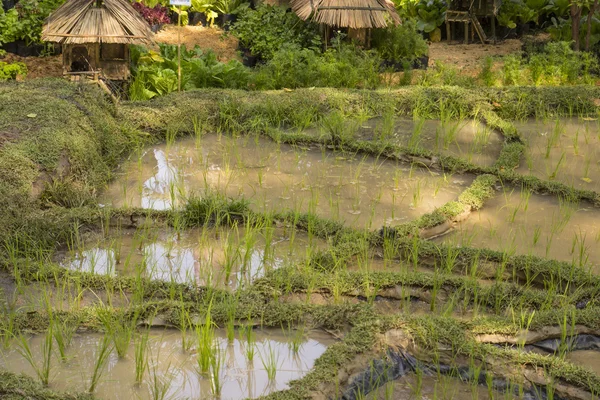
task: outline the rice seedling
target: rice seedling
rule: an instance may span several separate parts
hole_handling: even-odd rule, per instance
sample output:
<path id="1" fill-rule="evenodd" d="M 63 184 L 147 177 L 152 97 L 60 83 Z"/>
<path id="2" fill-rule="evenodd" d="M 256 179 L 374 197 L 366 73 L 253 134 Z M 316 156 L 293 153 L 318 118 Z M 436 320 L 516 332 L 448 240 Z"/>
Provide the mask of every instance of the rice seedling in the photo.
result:
<path id="1" fill-rule="evenodd" d="M 42 359 L 40 363 L 37 362 L 29 343 L 29 338 L 28 338 L 20 332 L 16 337 L 17 351 L 27 362 L 32 368 L 35 374 L 43 385 L 48 386 L 50 381 L 51 365 L 54 338 L 53 333 L 53 324 L 50 323 L 43 340 L 41 348 L 41 353 Z"/>
<path id="2" fill-rule="evenodd" d="M 414 150 L 419 147 L 425 123 L 426 122 L 424 118 L 419 118 L 415 117 L 413 129 L 407 145 L 410 149 Z"/>
<path id="3" fill-rule="evenodd" d="M 107 334 L 105 334 L 102 339 L 99 343 L 97 349 L 96 355 L 96 359 L 90 380 L 90 384 L 88 390 L 89 393 L 94 393 L 97 387 L 104 372 L 107 363 L 113 350 L 111 337 Z"/>
<path id="4" fill-rule="evenodd" d="M 579 155 L 579 129 L 577 129 L 575 133 L 575 135 L 572 140 L 573 147 L 574 153 L 575 155 Z"/>
<path id="5" fill-rule="evenodd" d="M 0 300 L 0 316 L 4 322 L 0 329 L 0 336 L 2 339 L 2 345 L 4 349 L 8 349 L 11 343 L 11 339 L 13 339 L 16 328 L 15 322 L 17 314 L 17 311 L 15 301 L 17 300 L 10 300 L 5 302 Z M 0 294 L 4 294 L 2 290 L 0 290 Z"/>
<path id="6" fill-rule="evenodd" d="M 566 353 L 570 351 L 572 346 L 572 340 L 575 335 L 576 315 L 574 310 L 564 310 L 562 317 L 558 322 L 560 329 L 560 343 L 557 352 L 558 358 L 564 359 Z"/>
<path id="7" fill-rule="evenodd" d="M 193 116 L 192 117 L 192 124 L 193 128 L 194 136 L 196 140 L 196 147 L 200 147 L 200 142 L 201 138 L 204 133 L 204 128 L 205 121 L 202 120 L 199 116 L 195 115 Z"/>
<path id="8" fill-rule="evenodd" d="M 279 367 L 279 358 L 277 353 L 271 346 L 269 341 L 267 349 L 263 349 L 266 354 L 259 353 L 259 356 L 264 369 L 266 371 L 267 375 L 269 381 L 274 381 Z"/>
<path id="9" fill-rule="evenodd" d="M 223 384 L 221 377 L 222 370 L 223 356 L 222 351 L 220 347 L 216 344 L 213 349 L 213 352 L 210 359 L 210 373 L 211 391 L 216 398 L 220 396 Z"/>
<path id="10" fill-rule="evenodd" d="M 422 395 L 423 383 L 423 379 L 424 373 L 423 369 L 418 366 L 414 369 L 415 377 L 415 379 L 413 384 L 408 383 L 411 390 L 411 391 L 415 398 L 419 399 Z"/>
<path id="11" fill-rule="evenodd" d="M 377 136 L 378 140 L 383 141 L 389 140 L 394 134 L 395 122 L 396 118 L 395 111 L 393 107 L 386 107 L 382 114 L 382 120 L 379 126 L 379 131 Z"/>
<path id="12" fill-rule="evenodd" d="M 549 174 L 548 179 L 552 180 L 556 179 L 557 174 L 565 158 L 565 152 L 563 151 L 559 160 L 552 172 Z"/>
<path id="13" fill-rule="evenodd" d="M 79 325 L 79 321 L 72 319 L 67 319 L 61 322 L 58 318 L 54 317 L 52 322 L 54 339 L 62 361 L 67 361 L 66 349 L 70 346 L 74 335 Z"/>
<path id="14" fill-rule="evenodd" d="M 513 322 L 518 327 L 521 332 L 519 341 L 518 341 L 517 345 L 523 349 L 526 343 L 526 337 L 532 322 L 535 315 L 535 309 L 530 313 L 525 310 L 520 310 L 518 317 L 518 319 L 513 308 L 511 307 L 511 311 Z"/>
<path id="15" fill-rule="evenodd" d="M 211 360 L 214 356 L 215 349 L 214 346 L 214 323 L 211 317 L 212 300 L 205 314 L 204 324 L 200 325 L 197 325 L 196 329 L 197 341 L 197 360 L 198 368 L 201 374 L 206 374 L 210 372 Z"/>
<path id="16" fill-rule="evenodd" d="M 288 344 L 288 346 L 293 353 L 297 354 L 300 350 L 304 341 L 305 327 L 301 326 L 300 328 L 296 328 L 292 334 L 293 328 L 288 325 L 288 332 L 290 332 L 291 341 Z"/>
<path id="17" fill-rule="evenodd" d="M 151 365 L 150 372 L 149 387 L 152 400 L 164 400 L 168 398 L 175 398 L 177 391 L 171 394 L 171 390 L 175 375 L 173 366 L 168 362 L 165 372 L 160 372 L 158 368 L 159 364 L 157 360 Z M 161 356 L 159 352 L 156 357 L 156 360 Z"/>
<path id="18" fill-rule="evenodd" d="M 250 324 L 243 329 L 239 332 L 244 332 L 246 344 L 245 345 L 245 353 L 248 364 L 252 364 L 253 362 L 256 351 L 255 342 L 255 338 L 253 329 Z"/>
<path id="19" fill-rule="evenodd" d="M 179 132 L 179 128 L 172 126 L 168 126 L 166 130 L 165 136 L 167 147 L 168 148 L 170 148 L 174 143 L 177 136 Z"/>
<path id="20" fill-rule="evenodd" d="M 135 382 L 138 386 L 142 383 L 143 379 L 145 373 L 148 368 L 148 354 L 149 332 L 150 332 L 149 328 L 144 328 L 136 337 L 134 343 L 134 350 L 135 372 Z"/>

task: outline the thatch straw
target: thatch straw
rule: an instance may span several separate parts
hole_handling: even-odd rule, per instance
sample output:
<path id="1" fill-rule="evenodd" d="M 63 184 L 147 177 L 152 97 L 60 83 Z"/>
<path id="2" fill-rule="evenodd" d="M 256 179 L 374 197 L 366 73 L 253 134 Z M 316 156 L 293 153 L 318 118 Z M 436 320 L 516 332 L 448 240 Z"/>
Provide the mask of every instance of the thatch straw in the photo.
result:
<path id="1" fill-rule="evenodd" d="M 42 40 L 64 44 L 101 43 L 144 44 L 153 44 L 153 34 L 146 22 L 127 0 L 103 0 L 101 6 L 97 8 L 97 0 L 69 0 L 51 14 L 43 25 Z"/>
<path id="2" fill-rule="evenodd" d="M 389 15 L 393 23 L 398 24 L 400 20 L 393 3 L 389 0 L 292 0 L 291 5 L 292 9 L 301 19 L 306 20 L 311 16 L 317 23 L 321 23 L 335 27 L 347 27 L 356 29 L 365 28 L 383 28 L 387 26 L 388 22 L 385 15 Z"/>

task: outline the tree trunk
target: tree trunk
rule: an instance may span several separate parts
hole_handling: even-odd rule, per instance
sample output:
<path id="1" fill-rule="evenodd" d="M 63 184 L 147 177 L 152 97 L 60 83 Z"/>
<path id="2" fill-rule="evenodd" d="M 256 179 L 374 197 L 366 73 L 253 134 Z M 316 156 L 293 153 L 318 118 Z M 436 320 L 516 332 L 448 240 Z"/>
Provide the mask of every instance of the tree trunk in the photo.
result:
<path id="1" fill-rule="evenodd" d="M 590 9 L 587 18 L 586 28 L 587 27 L 585 43 L 585 51 L 589 51 L 590 50 L 591 30 L 592 23 L 592 19 L 596 11 L 598 6 L 599 0 L 594 0 L 594 2 Z"/>
<path id="2" fill-rule="evenodd" d="M 580 51 L 580 37 L 579 33 L 580 23 L 581 17 L 582 7 L 573 2 L 570 8 L 570 12 L 572 24 L 572 39 L 574 43 L 573 47 L 575 51 Z"/>

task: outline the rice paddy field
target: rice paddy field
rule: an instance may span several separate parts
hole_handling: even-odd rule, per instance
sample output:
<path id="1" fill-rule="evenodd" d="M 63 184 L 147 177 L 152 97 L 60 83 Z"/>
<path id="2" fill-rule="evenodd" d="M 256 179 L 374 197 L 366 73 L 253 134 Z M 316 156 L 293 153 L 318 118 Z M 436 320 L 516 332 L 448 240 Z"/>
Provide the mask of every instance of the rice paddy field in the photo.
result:
<path id="1" fill-rule="evenodd" d="M 0 397 L 11 399 L 346 399 L 594 399 L 600 396 L 600 190 L 598 101 L 600 90 L 594 86 L 511 88 L 410 87 L 391 91 L 314 89 L 256 92 L 207 89 L 173 94 L 145 102 L 112 103 L 94 88 L 51 79 L 0 84 Z"/>

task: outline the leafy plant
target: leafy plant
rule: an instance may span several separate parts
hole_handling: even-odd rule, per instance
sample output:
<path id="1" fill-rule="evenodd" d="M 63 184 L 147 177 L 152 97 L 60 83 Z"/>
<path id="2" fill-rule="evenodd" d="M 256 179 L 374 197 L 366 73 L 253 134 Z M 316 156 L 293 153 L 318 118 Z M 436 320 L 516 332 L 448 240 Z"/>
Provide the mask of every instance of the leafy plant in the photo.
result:
<path id="1" fill-rule="evenodd" d="M 215 0 L 192 0 L 192 10 L 198 12 L 205 14 L 208 23 L 211 27 L 214 23 L 215 18 L 216 19 L 218 15 L 216 11 Z"/>
<path id="2" fill-rule="evenodd" d="M 428 33 L 432 32 L 444 23 L 447 7 L 447 3 L 443 0 L 421 0 L 416 4 L 417 22 L 416 26 L 418 30 Z"/>
<path id="3" fill-rule="evenodd" d="M 248 9 L 240 13 L 238 20 L 232 26 L 231 33 L 238 38 L 241 47 L 249 49 L 253 55 L 266 61 L 272 59 L 277 51 L 285 45 L 297 46 L 301 48 L 320 49 L 321 41 L 316 25 L 302 21 L 292 12 L 288 12 L 284 7 L 265 5 L 261 5 L 255 10 Z"/>
<path id="4" fill-rule="evenodd" d="M 215 19 L 220 14 L 217 14 L 214 0 L 192 0 L 192 10 L 203 14 L 206 16 L 206 20 L 211 27 L 215 23 Z"/>
<path id="5" fill-rule="evenodd" d="M 184 26 L 188 25 L 189 21 L 189 15 L 188 11 L 189 7 L 181 7 L 171 6 L 171 11 L 172 11 L 178 15 L 178 17 L 176 21 L 179 25 L 179 23 Z"/>
<path id="6" fill-rule="evenodd" d="M 215 0 L 214 6 L 217 11 L 222 14 L 235 14 L 241 11 L 240 7 L 246 4 L 243 0 Z"/>
<path id="7" fill-rule="evenodd" d="M 417 58 L 424 56 L 428 54 L 428 47 L 426 42 L 423 38 L 417 31 L 417 23 L 413 20 L 408 20 L 397 26 L 390 26 L 385 29 L 377 29 L 373 31 L 372 44 L 384 60 L 394 61 L 398 63 L 406 61 L 412 62 Z"/>
<path id="8" fill-rule="evenodd" d="M 5 12 L 1 6 L 0 9 L 0 46 L 5 43 L 13 42 L 18 39 L 20 34 L 19 15 L 16 9 L 11 9 Z"/>
<path id="9" fill-rule="evenodd" d="M 19 62 L 10 64 L 0 61 L 0 81 L 13 80 L 17 78 L 17 76 L 25 76 L 27 73 L 27 68 L 25 64 Z"/>
<path id="10" fill-rule="evenodd" d="M 173 45 L 160 45 L 160 53 L 149 51 L 142 47 L 132 47 L 131 55 L 132 61 L 132 72 L 134 79 L 130 88 L 130 100 L 145 100 L 170 93 L 178 89 L 178 76 L 177 47 Z M 208 87 L 241 88 L 247 87 L 248 71 L 239 61 L 234 60 L 224 63 L 218 61 L 213 51 L 204 52 L 197 46 L 192 50 L 188 50 L 183 46 L 181 52 L 182 88 L 187 89 Z"/>
<path id="11" fill-rule="evenodd" d="M 171 22 L 168 13 L 168 8 L 165 7 L 159 4 L 152 8 L 147 6 L 141 2 L 137 2 L 132 5 L 148 23 L 148 24 L 152 26 L 156 25 L 167 24 Z"/>
<path id="12" fill-rule="evenodd" d="M 528 6 L 523 0 L 508 0 L 507 1 L 503 1 L 498 13 L 498 18 L 499 24 L 512 29 L 517 26 L 517 22 L 524 23 L 536 20 L 536 12 L 530 8 Z"/>
<path id="13" fill-rule="evenodd" d="M 13 40 L 24 40 L 28 46 L 34 43 L 41 43 L 41 33 L 44 20 L 49 16 L 49 14 L 65 2 L 65 0 L 20 0 L 14 9 L 5 14 L 8 21 L 2 22 L 2 14 L 0 14 L 0 27 L 12 22 L 12 26 L 9 28 Z M 18 16 L 15 22 L 15 11 Z"/>
<path id="14" fill-rule="evenodd" d="M 301 49 L 296 46 L 285 46 L 275 54 L 274 58 L 261 67 L 252 77 L 251 87 L 258 89 L 273 89 L 307 87 L 353 87 L 372 88 L 377 86 L 380 82 L 379 70 L 381 62 L 377 53 L 373 51 L 365 51 L 351 44 L 343 43 L 341 41 L 336 43 L 334 47 L 322 54 L 309 49 Z"/>

